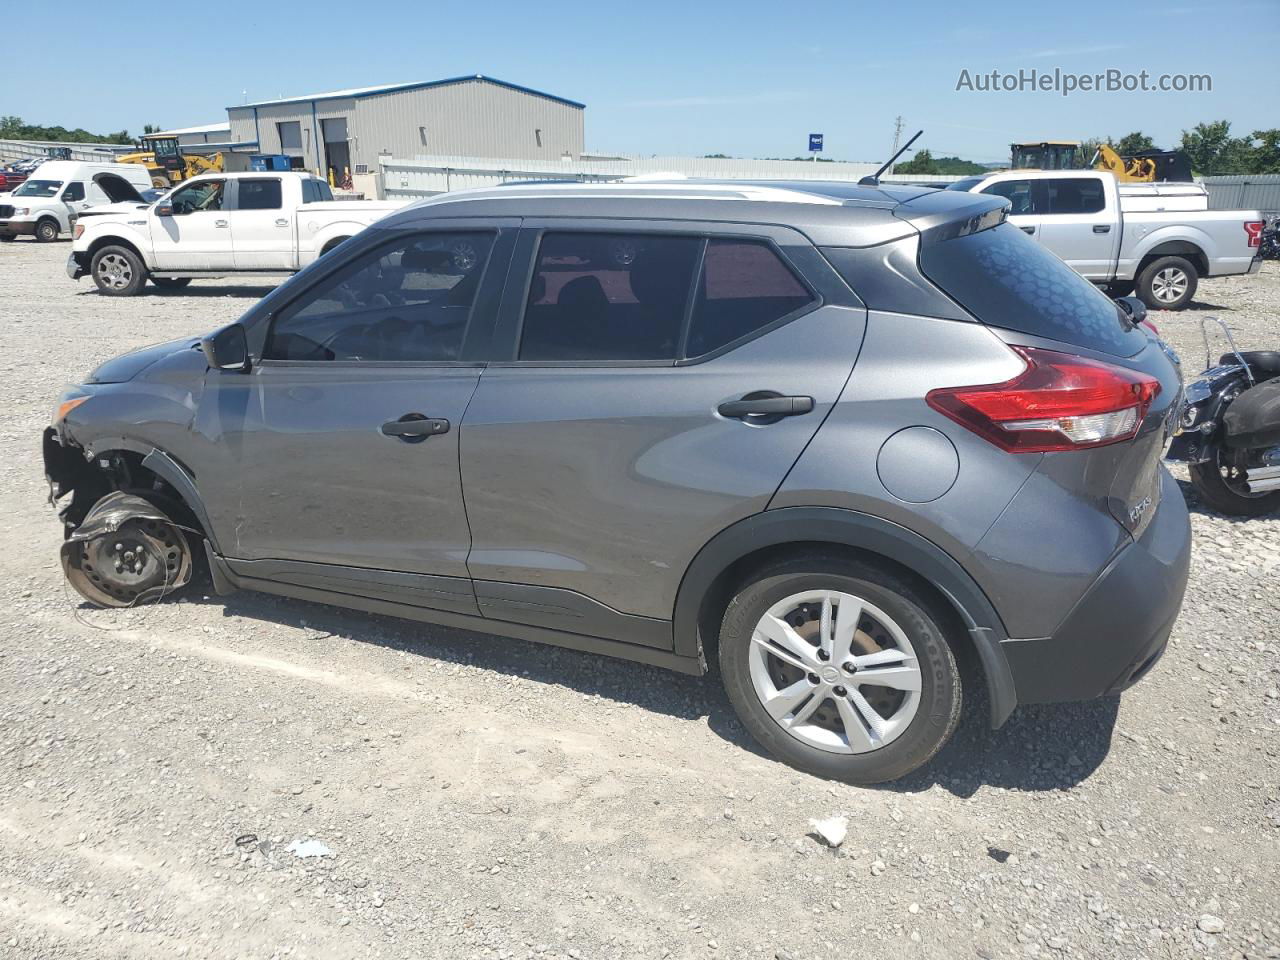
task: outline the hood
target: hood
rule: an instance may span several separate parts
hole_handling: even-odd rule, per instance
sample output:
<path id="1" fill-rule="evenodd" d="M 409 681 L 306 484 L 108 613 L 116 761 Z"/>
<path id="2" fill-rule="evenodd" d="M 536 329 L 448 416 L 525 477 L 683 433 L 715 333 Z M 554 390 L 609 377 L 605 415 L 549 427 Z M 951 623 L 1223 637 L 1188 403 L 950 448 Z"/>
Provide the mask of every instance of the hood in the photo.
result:
<path id="1" fill-rule="evenodd" d="M 127 202 L 112 203 L 96 205 L 79 211 L 78 216 L 82 220 L 89 217 L 114 214 L 127 216 L 142 211 L 146 211 L 150 205 L 144 202 Z"/>
<path id="2" fill-rule="evenodd" d="M 91 372 L 85 382 L 92 384 L 121 383 L 131 380 L 151 365 L 173 354 L 194 349 L 201 343 L 198 339 L 184 338 L 145 347 L 109 360 Z"/>

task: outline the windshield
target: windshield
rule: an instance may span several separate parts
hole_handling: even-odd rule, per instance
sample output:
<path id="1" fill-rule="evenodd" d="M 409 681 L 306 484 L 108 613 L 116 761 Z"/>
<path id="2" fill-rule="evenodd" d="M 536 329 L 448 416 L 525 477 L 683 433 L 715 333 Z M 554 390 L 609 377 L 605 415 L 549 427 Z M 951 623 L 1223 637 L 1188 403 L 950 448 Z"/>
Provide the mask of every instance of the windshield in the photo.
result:
<path id="1" fill-rule="evenodd" d="M 62 182 L 53 180 L 27 180 L 14 192 L 14 196 L 42 197 L 47 198 L 55 196 L 62 186 Z"/>
<path id="2" fill-rule="evenodd" d="M 946 187 L 947 190 L 964 191 L 968 191 L 978 184 L 982 182 L 983 177 L 967 177 L 956 181 Z"/>

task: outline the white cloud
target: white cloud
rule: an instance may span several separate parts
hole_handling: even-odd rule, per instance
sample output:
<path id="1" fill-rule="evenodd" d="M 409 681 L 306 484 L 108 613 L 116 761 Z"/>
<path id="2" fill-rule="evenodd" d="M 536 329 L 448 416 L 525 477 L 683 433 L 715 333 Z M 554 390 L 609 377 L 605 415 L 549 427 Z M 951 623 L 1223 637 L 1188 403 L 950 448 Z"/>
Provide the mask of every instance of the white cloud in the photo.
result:
<path id="1" fill-rule="evenodd" d="M 1026 53 L 1022 57 L 1030 59 L 1062 58 L 1092 54 L 1118 51 L 1128 49 L 1130 45 L 1122 44 L 1101 44 L 1088 46 L 1055 48 Z"/>
<path id="2" fill-rule="evenodd" d="M 807 94 L 797 91 L 770 91 L 730 96 L 693 96 L 658 99 L 647 99 L 627 102 L 622 105 L 628 107 L 653 108 L 705 107 L 781 103 L 802 99 Z"/>

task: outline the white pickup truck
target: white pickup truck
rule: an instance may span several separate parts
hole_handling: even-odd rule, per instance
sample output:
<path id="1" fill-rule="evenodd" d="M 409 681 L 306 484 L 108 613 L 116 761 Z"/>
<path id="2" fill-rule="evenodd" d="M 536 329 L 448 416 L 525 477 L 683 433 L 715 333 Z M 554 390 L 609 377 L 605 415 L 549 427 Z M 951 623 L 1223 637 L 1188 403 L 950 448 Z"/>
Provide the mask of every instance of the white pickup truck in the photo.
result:
<path id="1" fill-rule="evenodd" d="M 403 205 L 403 201 L 335 201 L 327 182 L 304 172 L 206 174 L 186 181 L 150 205 L 122 205 L 112 213 L 83 218 L 76 226 L 67 272 L 73 280 L 89 274 L 103 295 L 130 296 L 140 293 L 148 279 L 163 289 L 183 287 L 193 279 L 239 274 L 281 275 L 298 271 L 363 228 Z"/>
<path id="2" fill-rule="evenodd" d="M 1090 170 L 1064 171 L 1015 170 L 959 180 L 947 188 L 997 195 L 1010 200 L 1009 221 L 1038 240 L 1087 279 L 1104 286 L 1117 296 L 1135 292 L 1152 309 L 1176 310 L 1185 307 L 1193 297 L 1200 277 L 1257 273 L 1261 265 L 1259 250 L 1264 221 L 1260 211 L 1208 210 L 1179 190 L 1153 188 L 1142 192 L 1127 184 L 1121 189 L 1112 174 Z"/>

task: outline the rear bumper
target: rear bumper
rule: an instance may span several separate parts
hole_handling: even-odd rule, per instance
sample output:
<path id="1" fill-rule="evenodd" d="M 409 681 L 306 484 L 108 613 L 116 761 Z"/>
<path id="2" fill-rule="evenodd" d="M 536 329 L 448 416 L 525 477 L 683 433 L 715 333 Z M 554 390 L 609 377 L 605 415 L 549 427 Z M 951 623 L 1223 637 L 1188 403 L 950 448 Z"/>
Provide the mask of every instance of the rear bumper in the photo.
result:
<path id="1" fill-rule="evenodd" d="M 1189 571 L 1191 535 L 1188 513 L 1181 490 L 1163 467 L 1160 507 L 1140 539 L 1121 550 L 1070 612 L 1051 638 L 1011 639 L 1000 644 L 1012 673 L 1018 703 L 1082 700 L 1119 693 L 1144 677 L 1162 654 L 1181 607 Z"/>
<path id="2" fill-rule="evenodd" d="M 33 235 L 35 231 L 36 220 L 0 220 L 0 234 L 15 235 Z"/>

